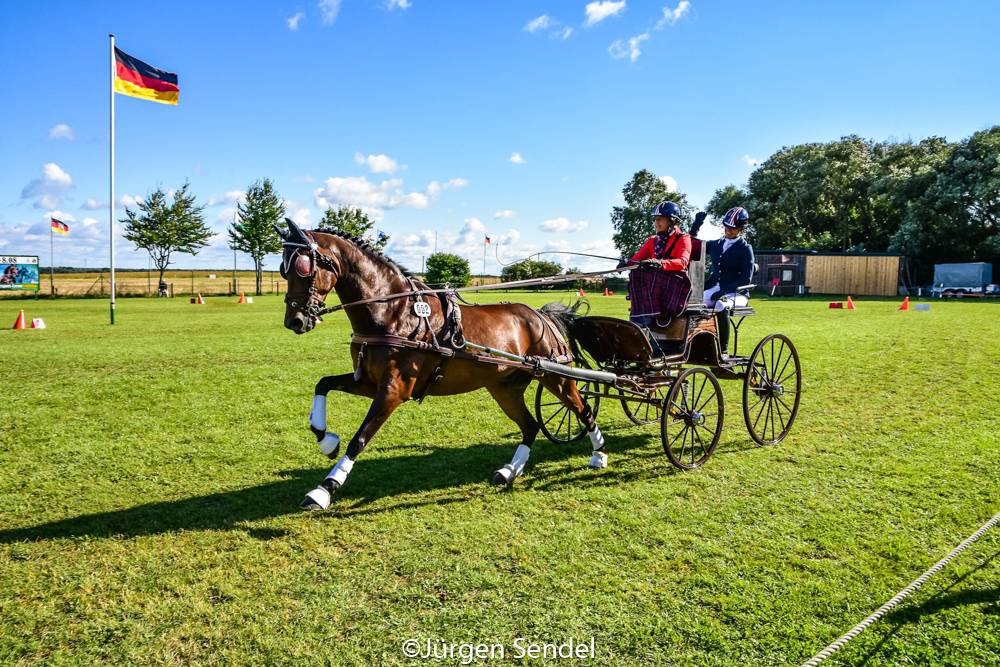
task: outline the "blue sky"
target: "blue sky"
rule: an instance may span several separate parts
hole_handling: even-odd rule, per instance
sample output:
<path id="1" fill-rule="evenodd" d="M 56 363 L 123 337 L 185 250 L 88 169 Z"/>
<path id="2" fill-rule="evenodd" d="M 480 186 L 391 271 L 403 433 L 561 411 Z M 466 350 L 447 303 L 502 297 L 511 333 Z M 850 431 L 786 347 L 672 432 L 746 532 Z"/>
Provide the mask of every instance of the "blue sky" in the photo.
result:
<path id="1" fill-rule="evenodd" d="M 503 242 L 500 257 L 505 261 L 547 248 L 611 254 L 609 214 L 630 174 L 643 167 L 673 179 L 695 205 L 704 205 L 717 187 L 745 181 L 755 161 L 788 144 L 835 139 L 846 134 L 905 140 L 937 135 L 956 140 L 999 122 L 1000 94 L 995 28 L 1000 22 L 1000 2 L 862 2 L 812 3 L 606 0 L 602 2 L 451 2 L 423 0 L 311 0 L 307 2 L 35 2 L 6 6 L 0 30 L 0 88 L 5 92 L 0 116 L 0 254 L 38 254 L 48 263 L 48 215 L 69 221 L 72 234 L 56 239 L 56 264 L 107 266 L 108 32 L 115 32 L 120 48 L 156 67 L 178 73 L 181 92 L 177 108 L 117 95 L 118 197 L 141 197 L 156 187 L 173 188 L 189 181 L 218 237 L 196 257 L 176 256 L 178 267 L 226 268 L 233 259 L 224 237 L 236 194 L 258 178 L 271 177 L 297 221 L 315 224 L 326 204 L 356 204 L 369 211 L 393 240 L 388 252 L 415 270 L 433 245 L 465 255 L 481 271 L 483 233 Z M 118 265 L 144 268 L 147 256 L 121 241 Z M 491 248 L 486 270 L 499 270 Z"/>

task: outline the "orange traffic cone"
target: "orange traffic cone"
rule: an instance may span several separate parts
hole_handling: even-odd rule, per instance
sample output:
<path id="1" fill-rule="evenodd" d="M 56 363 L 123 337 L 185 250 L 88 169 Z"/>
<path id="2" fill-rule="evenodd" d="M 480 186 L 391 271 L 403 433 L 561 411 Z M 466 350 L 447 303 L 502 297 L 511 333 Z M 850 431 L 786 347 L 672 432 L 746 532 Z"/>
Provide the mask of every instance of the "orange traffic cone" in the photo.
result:
<path id="1" fill-rule="evenodd" d="M 583 289 L 579 289 L 578 292 L 578 296 L 582 298 L 585 297 L 585 293 Z"/>
<path id="2" fill-rule="evenodd" d="M 12 328 L 15 330 L 22 330 L 26 329 L 26 321 L 25 314 L 23 309 L 21 309 L 17 318 Z"/>
<path id="3" fill-rule="evenodd" d="M 852 299 L 850 295 L 849 295 L 847 299 L 847 304 L 846 306 L 847 310 L 854 310 L 856 309 Z"/>
<path id="4" fill-rule="evenodd" d="M 238 304 L 246 304 L 247 302 L 245 295 L 245 293 L 241 292 L 241 295 L 238 301 Z"/>
<path id="5" fill-rule="evenodd" d="M 898 309 L 900 311 L 908 311 L 909 309 L 909 298 L 910 297 L 906 296 L 903 301 L 901 305 Z"/>
<path id="6" fill-rule="evenodd" d="M 609 290 L 606 286 L 604 289 L 604 296 L 609 296 L 611 295 Z"/>
<path id="7" fill-rule="evenodd" d="M 197 298 L 197 302 L 196 303 L 200 305 L 204 305 L 206 303 L 205 302 L 201 294 L 199 293 Z"/>

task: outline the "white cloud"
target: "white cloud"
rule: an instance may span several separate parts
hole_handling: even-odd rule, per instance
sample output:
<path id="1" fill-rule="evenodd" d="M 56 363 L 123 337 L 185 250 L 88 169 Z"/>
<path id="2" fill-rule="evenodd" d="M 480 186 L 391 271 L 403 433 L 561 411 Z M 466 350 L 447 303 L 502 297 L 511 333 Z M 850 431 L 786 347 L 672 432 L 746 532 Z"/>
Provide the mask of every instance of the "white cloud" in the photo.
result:
<path id="1" fill-rule="evenodd" d="M 342 0 L 319 0 L 318 5 L 317 5 L 321 13 L 323 24 L 329 25 L 334 23 L 339 13 Z"/>
<path id="2" fill-rule="evenodd" d="M 573 28 L 568 26 L 559 30 L 553 31 L 550 36 L 554 39 L 567 40 L 573 33 Z"/>
<path id="3" fill-rule="evenodd" d="M 672 176 L 666 175 L 659 178 L 669 192 L 679 192 L 678 186 L 678 182 Z"/>
<path id="4" fill-rule="evenodd" d="M 553 25 L 553 21 L 546 13 L 530 21 L 524 26 L 523 30 L 532 33 L 549 28 Z"/>
<path id="5" fill-rule="evenodd" d="M 631 62 L 635 62 L 641 54 L 640 44 L 644 41 L 648 40 L 650 36 L 649 33 L 644 33 L 628 39 L 628 45 L 627 49 L 621 40 L 617 40 L 611 44 L 608 51 L 612 58 L 621 59 L 628 57 Z"/>
<path id="6" fill-rule="evenodd" d="M 402 178 L 390 179 L 377 183 L 361 177 L 332 177 L 324 180 L 324 186 L 314 191 L 315 206 L 322 209 L 339 206 L 351 206 L 360 208 L 376 220 L 382 220 L 385 209 L 407 208 L 426 209 L 443 190 L 465 187 L 468 183 L 465 179 L 455 178 L 443 183 L 431 180 L 425 191 L 404 191 Z"/>
<path id="7" fill-rule="evenodd" d="M 140 195 L 130 195 L 126 194 L 121 196 L 118 202 L 121 207 L 130 207 L 135 206 L 143 201 L 144 197 Z"/>
<path id="8" fill-rule="evenodd" d="M 588 3 L 585 8 L 586 18 L 585 25 L 589 27 L 597 24 L 608 18 L 616 15 L 622 12 L 625 8 L 626 4 L 625 0 L 621 0 L 617 2 L 609 0 L 603 0 Z"/>
<path id="9" fill-rule="evenodd" d="M 412 5 L 411 0 L 388 0 L 386 7 L 390 10 L 399 9 L 404 10 L 409 9 Z"/>
<path id="10" fill-rule="evenodd" d="M 546 232 L 578 232 L 587 228 L 589 224 L 587 221 L 578 221 L 574 222 L 565 217 L 561 217 L 553 219 L 545 220 L 539 227 L 540 230 Z"/>
<path id="11" fill-rule="evenodd" d="M 513 152 L 509 157 L 509 161 L 514 164 L 523 164 L 526 162 L 521 153 L 517 152 Z"/>
<path id="12" fill-rule="evenodd" d="M 215 223 L 223 223 L 227 225 L 235 221 L 237 210 L 235 207 L 230 206 L 220 210 L 215 219 Z"/>
<path id="13" fill-rule="evenodd" d="M 672 9 L 667 4 L 662 11 L 662 16 L 655 26 L 655 30 L 659 30 L 667 25 L 671 25 L 675 23 L 685 16 L 690 8 L 690 4 L 689 0 L 681 0 L 678 4 L 676 8 Z"/>
<path id="14" fill-rule="evenodd" d="M 220 195 L 217 194 L 209 196 L 206 203 L 207 206 L 228 205 L 232 206 L 238 203 L 244 203 L 246 198 L 246 193 L 241 190 L 232 190 Z"/>
<path id="15" fill-rule="evenodd" d="M 284 200 L 283 204 L 285 208 L 285 215 L 293 220 L 299 225 L 307 228 L 312 226 L 312 219 L 313 211 L 309 208 L 304 206 L 293 200 Z"/>
<path id="16" fill-rule="evenodd" d="M 760 164 L 760 160 L 749 155 L 745 154 L 741 159 L 747 166 L 754 167 L 758 166 Z"/>
<path id="17" fill-rule="evenodd" d="M 354 157 L 355 162 L 360 165 L 365 165 L 371 173 L 383 173 L 392 174 L 401 168 L 395 160 L 384 154 L 374 154 L 366 156 L 359 152 L 357 152 Z"/>
<path id="18" fill-rule="evenodd" d="M 60 139 L 75 140 L 75 134 L 72 128 L 66 124 L 58 124 L 51 128 L 48 135 L 50 139 Z"/>
<path id="19" fill-rule="evenodd" d="M 308 175 L 299 176 L 295 177 L 296 182 L 304 184 L 312 184 L 315 180 L 314 176 Z"/>
<path id="20" fill-rule="evenodd" d="M 297 12 L 297 13 L 285 20 L 287 24 L 289 30 L 294 31 L 298 29 L 300 21 L 305 17 L 305 12 Z"/>
<path id="21" fill-rule="evenodd" d="M 107 204 L 100 201 L 92 197 L 87 199 L 81 207 L 82 209 L 87 210 L 96 210 L 100 209 L 107 208 Z"/>
<path id="22" fill-rule="evenodd" d="M 55 208 L 61 204 L 63 195 L 66 190 L 72 187 L 72 177 L 58 165 L 52 162 L 44 164 L 42 177 L 31 180 L 21 191 L 21 200 L 37 198 L 34 205 L 37 208 Z"/>
<path id="23" fill-rule="evenodd" d="M 494 219 L 509 219 L 514 217 L 517 215 L 515 211 L 507 209 L 507 210 L 498 211 L 493 215 Z"/>

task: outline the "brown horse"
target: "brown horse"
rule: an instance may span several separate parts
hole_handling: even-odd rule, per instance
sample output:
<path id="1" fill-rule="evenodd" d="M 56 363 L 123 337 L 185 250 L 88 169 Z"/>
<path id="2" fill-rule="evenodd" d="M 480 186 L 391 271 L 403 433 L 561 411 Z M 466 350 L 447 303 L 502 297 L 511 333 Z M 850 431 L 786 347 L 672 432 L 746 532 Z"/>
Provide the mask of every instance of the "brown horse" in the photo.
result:
<path id="1" fill-rule="evenodd" d="M 521 430 L 522 439 L 510 462 L 494 472 L 493 484 L 510 485 L 523 471 L 540 426 L 525 405 L 524 393 L 534 376 L 522 367 L 453 356 L 449 359 L 433 349 L 416 349 L 390 343 L 404 339 L 452 349 L 466 339 L 504 352 L 548 358 L 571 358 L 560 319 L 522 304 L 452 306 L 444 295 L 408 296 L 344 307 L 355 335 L 377 342 L 373 344 L 352 340 L 353 373 L 324 377 L 316 384 L 309 424 L 323 453 L 333 460 L 339 451 L 339 436 L 326 430 L 327 394 L 332 390 L 372 398 L 371 407 L 344 454 L 319 486 L 308 493 L 301 506 L 307 510 L 326 509 L 362 451 L 394 410 L 407 400 L 467 393 L 484 387 Z M 339 234 L 302 230 L 287 219 L 288 230 L 276 227 L 283 240 L 282 274 L 288 284 L 284 325 L 299 335 L 314 329 L 328 292 L 335 291 L 342 304 L 429 288 L 424 284 L 405 275 L 399 267 L 358 239 Z M 607 466 L 603 437 L 572 379 L 547 375 L 539 381 L 556 396 L 586 425 L 592 444 L 591 468 Z"/>

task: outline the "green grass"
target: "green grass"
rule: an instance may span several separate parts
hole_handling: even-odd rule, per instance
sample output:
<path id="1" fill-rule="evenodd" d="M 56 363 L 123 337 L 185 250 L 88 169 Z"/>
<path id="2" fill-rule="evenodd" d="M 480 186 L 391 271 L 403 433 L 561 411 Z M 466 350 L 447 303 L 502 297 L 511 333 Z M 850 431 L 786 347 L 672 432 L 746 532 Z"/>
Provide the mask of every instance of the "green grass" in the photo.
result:
<path id="1" fill-rule="evenodd" d="M 404 405 L 365 451 L 328 513 L 300 514 L 296 504 L 330 469 L 306 427 L 312 389 L 319 376 L 350 370 L 347 321 L 338 313 L 304 337 L 283 330 L 280 299 L 264 297 L 248 307 L 217 298 L 198 308 L 178 300 L 122 300 L 112 329 L 105 301 L 0 301 L 0 322 L 8 326 L 21 306 L 48 323 L 47 331 L 0 331 L 0 364 L 5 376 L 0 423 L 0 664 L 409 664 L 399 649 L 404 638 L 485 642 L 595 640 L 598 664 L 800 664 L 889 598 L 999 510 L 1000 305 L 984 303 L 934 303 L 930 312 L 899 313 L 893 301 L 859 300 L 856 312 L 830 311 L 818 300 L 760 300 L 742 338 L 752 344 L 769 332 L 786 332 L 800 349 L 806 388 L 791 437 L 777 447 L 754 447 L 741 422 L 738 383 L 727 383 L 726 430 L 714 458 L 700 471 L 676 473 L 663 455 L 657 429 L 630 426 L 618 405 L 602 404 L 599 421 L 609 443 L 610 468 L 587 471 L 588 445 L 557 446 L 539 440 L 524 476 L 510 493 L 488 486 L 491 471 L 508 460 L 520 438 L 486 392 Z M 1000 647 L 1000 530 L 992 531 L 897 610 L 842 650 L 830 664 L 997 664 Z M 331 394 L 330 427 L 349 439 L 368 406 L 365 399 Z M 620 297 L 593 297 L 595 313 L 621 315 L 626 304 Z M 485 295 L 540 305 L 554 295 Z"/>

